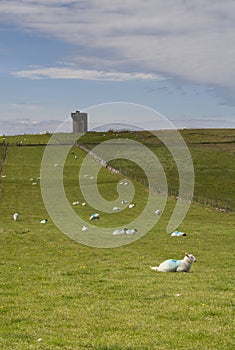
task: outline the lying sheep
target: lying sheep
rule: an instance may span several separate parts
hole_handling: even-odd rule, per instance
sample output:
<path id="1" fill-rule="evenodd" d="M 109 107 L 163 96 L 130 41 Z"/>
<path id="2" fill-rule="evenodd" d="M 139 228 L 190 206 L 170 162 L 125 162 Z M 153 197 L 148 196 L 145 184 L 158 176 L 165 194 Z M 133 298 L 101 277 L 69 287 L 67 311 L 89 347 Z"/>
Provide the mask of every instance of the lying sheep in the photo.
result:
<path id="1" fill-rule="evenodd" d="M 189 254 L 186 252 L 183 260 L 167 260 L 161 263 L 159 266 L 151 267 L 152 270 L 162 272 L 189 272 L 191 268 L 192 263 L 197 261 L 195 257 L 191 254 Z"/>

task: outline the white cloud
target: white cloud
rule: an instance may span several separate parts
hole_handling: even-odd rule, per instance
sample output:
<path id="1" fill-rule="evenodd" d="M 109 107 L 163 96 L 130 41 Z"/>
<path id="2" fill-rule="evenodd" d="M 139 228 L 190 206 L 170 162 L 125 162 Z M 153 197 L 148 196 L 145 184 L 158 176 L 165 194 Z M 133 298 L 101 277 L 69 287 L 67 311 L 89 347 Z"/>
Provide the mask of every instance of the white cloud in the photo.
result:
<path id="1" fill-rule="evenodd" d="M 9 106 L 15 109 L 22 110 L 30 110 L 28 111 L 40 109 L 41 107 L 40 105 L 28 103 L 13 103 Z"/>
<path id="2" fill-rule="evenodd" d="M 136 71 L 158 75 L 175 76 L 197 83 L 235 87 L 235 2 L 231 0 L 222 1 L 218 0 L 211 1 L 207 0 L 190 1 L 178 0 L 173 1 L 153 0 L 119 0 L 113 1 L 106 0 L 62 1 L 1 0 L 0 5 L 0 20 L 15 24 L 21 28 L 57 38 L 69 43 L 80 49 L 75 61 L 82 62 L 84 70 L 80 71 L 58 70 L 58 68 L 49 68 L 37 73 L 28 71 L 18 72 L 17 76 L 31 74 L 31 77 L 52 77 L 76 75 L 83 80 L 85 76 L 91 77 L 116 79 L 116 73 L 103 73 L 107 70 L 124 71 Z M 121 78 L 127 80 L 127 74 Z M 87 62 L 83 57 L 88 57 Z M 114 74 L 114 78 L 109 75 Z"/>
<path id="3" fill-rule="evenodd" d="M 22 78 L 37 79 L 49 78 L 54 79 L 72 79 L 95 80 L 118 81 L 139 80 L 158 80 L 163 79 L 159 75 L 146 73 L 141 73 L 109 72 L 93 70 L 81 70 L 68 68 L 64 68 L 50 67 L 51 68 L 32 69 L 19 71 L 12 74 L 16 77 Z"/>

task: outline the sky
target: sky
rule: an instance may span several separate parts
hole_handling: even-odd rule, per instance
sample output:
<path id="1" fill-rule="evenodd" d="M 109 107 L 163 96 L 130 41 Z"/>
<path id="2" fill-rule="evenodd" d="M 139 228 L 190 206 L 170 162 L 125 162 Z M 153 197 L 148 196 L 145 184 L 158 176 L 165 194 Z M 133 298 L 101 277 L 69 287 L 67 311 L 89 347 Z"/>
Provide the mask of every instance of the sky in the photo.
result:
<path id="1" fill-rule="evenodd" d="M 235 127 L 235 0 L 229 0 L 124 0 L 39 0 L 0 0 L 0 134 L 34 133 L 54 130 L 57 126 L 70 117 L 70 113 L 76 110 L 85 111 L 92 106 L 114 102 L 122 102 L 141 105 L 155 110 L 162 114 L 178 128 Z M 89 128 L 94 128 L 96 123 L 120 122 L 117 115 L 99 115 L 96 120 L 90 121 Z M 154 119 L 150 120 L 147 115 L 142 115 L 142 123 L 147 129 L 156 128 Z"/>

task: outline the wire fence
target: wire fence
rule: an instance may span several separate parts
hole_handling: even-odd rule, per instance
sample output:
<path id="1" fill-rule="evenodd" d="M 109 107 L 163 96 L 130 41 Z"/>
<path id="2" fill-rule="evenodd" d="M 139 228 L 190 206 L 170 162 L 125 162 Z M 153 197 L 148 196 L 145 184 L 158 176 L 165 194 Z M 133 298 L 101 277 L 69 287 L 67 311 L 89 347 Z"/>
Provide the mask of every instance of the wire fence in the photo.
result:
<path id="1" fill-rule="evenodd" d="M 182 199 L 187 201 L 191 201 L 207 207 L 211 207 L 217 210 L 226 212 L 230 211 L 234 211 L 234 207 L 233 207 L 232 203 L 226 202 L 218 199 L 207 197 L 200 196 L 195 193 L 192 200 L 191 195 L 186 193 L 183 199 L 179 197 L 178 189 L 174 188 L 168 187 L 168 193 L 166 193 L 160 188 L 149 184 L 148 180 L 144 178 L 136 176 L 134 173 L 127 170 L 123 168 L 116 168 L 110 165 L 84 145 L 76 143 L 78 147 L 87 153 L 96 161 L 111 172 L 120 174 L 127 178 L 132 179 L 139 183 L 145 187 L 149 187 L 156 192 L 163 194 L 175 199 Z"/>
<path id="2" fill-rule="evenodd" d="M 4 143 L 1 143 L 0 146 L 0 173 L 1 173 L 6 160 L 7 155 L 7 151 L 8 145 Z"/>

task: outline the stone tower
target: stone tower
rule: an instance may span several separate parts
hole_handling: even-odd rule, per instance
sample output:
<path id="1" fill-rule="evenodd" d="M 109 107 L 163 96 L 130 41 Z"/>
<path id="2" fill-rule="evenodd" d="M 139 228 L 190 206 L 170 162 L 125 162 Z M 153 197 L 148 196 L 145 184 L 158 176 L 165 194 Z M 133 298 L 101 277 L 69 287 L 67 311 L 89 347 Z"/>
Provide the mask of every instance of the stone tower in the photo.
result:
<path id="1" fill-rule="evenodd" d="M 82 113 L 79 111 L 75 111 L 77 112 L 71 113 L 71 117 L 73 120 L 73 131 L 74 133 L 83 132 L 87 132 L 88 128 L 88 118 L 87 113 Z"/>

